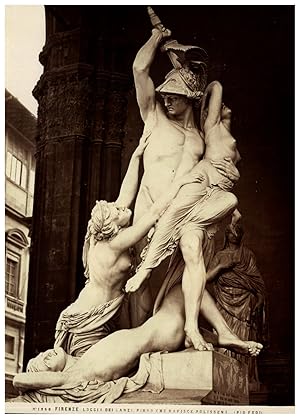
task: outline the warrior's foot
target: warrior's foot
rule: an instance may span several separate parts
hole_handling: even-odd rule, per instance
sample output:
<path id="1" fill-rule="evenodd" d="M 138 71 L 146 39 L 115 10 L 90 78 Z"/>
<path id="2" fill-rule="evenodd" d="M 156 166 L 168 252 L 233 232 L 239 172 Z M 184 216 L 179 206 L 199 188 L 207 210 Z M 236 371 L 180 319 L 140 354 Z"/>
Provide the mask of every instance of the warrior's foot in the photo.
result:
<path id="1" fill-rule="evenodd" d="M 139 270 L 134 276 L 128 280 L 125 286 L 125 291 L 128 292 L 134 292 L 138 290 L 147 277 L 148 275 L 148 271 L 143 270 Z"/>
<path id="2" fill-rule="evenodd" d="M 223 334 L 218 335 L 218 344 L 219 346 L 233 351 L 240 354 L 252 356 L 257 356 L 260 352 L 263 347 L 264 346 L 260 343 L 253 341 L 243 341 L 240 339 L 235 335 L 231 333 L 227 333 Z"/>
<path id="3" fill-rule="evenodd" d="M 202 351 L 211 351 L 213 350 L 213 346 L 212 344 L 205 341 L 205 340 L 198 330 L 193 331 L 185 329 L 186 336 L 185 339 L 185 348 L 194 347 L 195 350 Z"/>

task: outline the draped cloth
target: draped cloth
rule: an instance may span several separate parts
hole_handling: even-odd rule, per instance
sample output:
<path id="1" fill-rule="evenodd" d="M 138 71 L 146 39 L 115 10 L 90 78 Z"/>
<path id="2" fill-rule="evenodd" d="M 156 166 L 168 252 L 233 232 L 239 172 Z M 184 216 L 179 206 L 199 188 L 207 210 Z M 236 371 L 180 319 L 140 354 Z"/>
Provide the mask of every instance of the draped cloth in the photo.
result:
<path id="1" fill-rule="evenodd" d="M 79 357 L 83 355 L 89 348 L 100 340 L 116 330 L 120 307 L 124 297 L 122 293 L 120 296 L 101 305 L 93 308 L 87 311 L 76 311 L 76 303 L 73 303 L 64 310 L 61 313 L 56 325 L 55 338 L 55 342 L 54 346 L 58 346 L 63 348 L 67 354 Z"/>
<path id="2" fill-rule="evenodd" d="M 253 309 L 257 300 L 256 293 L 265 295 L 265 285 L 257 266 L 255 256 L 251 250 L 241 244 L 236 253 L 238 263 L 230 269 L 223 272 L 214 283 L 214 290 L 218 308 L 219 308 L 231 329 L 243 340 L 253 340 L 253 328 L 252 315 Z M 227 254 L 232 254 L 232 250 L 225 249 L 220 252 L 224 256 Z"/>
<path id="3" fill-rule="evenodd" d="M 238 263 L 230 269 L 223 272 L 214 283 L 214 292 L 217 306 L 230 328 L 240 339 L 258 341 L 264 340 L 265 336 L 265 310 L 259 315 L 253 317 L 253 310 L 257 300 L 256 294 L 259 293 L 265 296 L 265 285 L 256 264 L 256 259 L 252 251 L 246 247 L 241 243 L 240 247 L 235 252 L 237 257 Z M 250 389 L 259 390 L 259 381 L 256 358 L 251 357 L 247 357 L 230 351 L 226 349 L 220 349 L 219 351 L 248 364 Z M 232 257 L 232 251 L 226 248 L 219 253 L 223 257 Z M 216 260 L 214 260 L 211 267 L 213 268 Z"/>
<path id="4" fill-rule="evenodd" d="M 129 393 L 137 390 L 143 387 L 143 391 L 149 391 L 153 393 L 160 393 L 164 388 L 161 353 L 150 353 L 142 354 L 140 358 L 139 368 L 136 374 L 131 377 L 124 377 L 107 382 L 96 381 L 88 381 L 75 386 L 64 386 L 56 388 L 29 391 L 14 399 L 9 400 L 9 402 L 49 403 L 112 403 L 116 400 L 123 394 Z"/>
<path id="5" fill-rule="evenodd" d="M 188 231 L 204 230 L 211 239 L 218 230 L 218 223 L 228 215 L 233 212 L 237 205 L 237 198 L 229 190 L 232 185 L 221 175 L 215 176 L 217 183 L 204 187 L 200 184 L 195 183 L 186 185 L 181 189 L 176 197 L 157 223 L 155 227 L 155 232 L 147 245 L 141 255 L 142 262 L 141 265 L 143 269 L 152 269 L 156 267 L 165 259 L 173 253 L 176 248 L 181 237 Z M 202 160 L 191 172 L 205 173 L 210 166 L 206 160 Z"/>

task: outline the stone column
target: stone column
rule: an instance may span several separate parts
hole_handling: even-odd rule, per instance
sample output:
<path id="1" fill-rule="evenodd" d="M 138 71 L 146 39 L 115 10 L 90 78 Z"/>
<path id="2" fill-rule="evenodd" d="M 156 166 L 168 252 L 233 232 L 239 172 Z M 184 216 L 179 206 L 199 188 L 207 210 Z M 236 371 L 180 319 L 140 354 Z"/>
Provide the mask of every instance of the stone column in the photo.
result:
<path id="1" fill-rule="evenodd" d="M 127 102 L 128 78 L 124 75 L 120 73 L 112 74 L 110 90 L 107 98 L 106 115 L 105 119 L 107 126 L 103 152 L 102 181 L 102 187 L 101 189 L 102 195 L 106 200 L 111 201 L 115 200 L 118 196 L 121 179 L 121 156 L 124 134 L 124 130 L 127 114 Z"/>
<path id="2" fill-rule="evenodd" d="M 28 296 L 24 365 L 39 352 L 53 346 L 55 325 L 61 311 L 74 300 L 84 284 L 83 269 L 81 259 L 82 246 L 90 211 L 96 200 L 101 198 L 115 199 L 120 185 L 121 154 L 127 103 L 128 76 L 112 66 L 103 68 L 101 56 L 105 43 L 98 43 L 95 28 L 89 28 L 95 20 L 84 19 L 81 27 L 50 34 L 39 59 L 44 66 L 44 72 L 33 93 L 39 102 L 36 162 L 36 179 L 33 215 L 32 238 Z M 106 54 L 113 54 L 113 50 L 106 49 Z"/>
<path id="3" fill-rule="evenodd" d="M 87 178 L 87 168 L 83 151 L 89 140 L 89 119 L 90 79 L 93 69 L 91 65 L 77 63 L 77 46 L 80 42 L 80 30 L 54 34 L 41 55 L 41 61 L 46 69 L 34 92 L 39 102 L 36 162 L 36 180 L 33 221 L 27 312 L 25 360 L 36 353 L 53 345 L 55 323 L 59 313 L 75 296 L 77 270 L 78 234 L 78 227 L 82 218 L 81 209 L 82 205 L 81 198 L 85 191 L 85 184 L 81 181 Z"/>

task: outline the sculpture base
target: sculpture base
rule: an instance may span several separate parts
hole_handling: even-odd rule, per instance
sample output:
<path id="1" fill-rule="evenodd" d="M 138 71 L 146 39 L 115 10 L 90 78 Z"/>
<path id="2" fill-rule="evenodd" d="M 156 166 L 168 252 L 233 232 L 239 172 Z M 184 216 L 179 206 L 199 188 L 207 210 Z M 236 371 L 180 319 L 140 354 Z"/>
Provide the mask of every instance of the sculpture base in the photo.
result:
<path id="1" fill-rule="evenodd" d="M 138 404 L 142 403 L 155 404 L 186 404 L 191 405 L 195 404 L 218 405 L 249 405 L 248 369 L 246 365 L 235 359 L 214 351 L 196 351 L 192 349 L 188 349 L 180 352 L 168 353 L 162 355 L 162 369 L 164 384 L 164 390 L 158 394 L 154 394 L 141 389 L 133 393 L 123 395 L 114 403 L 134 403 Z"/>

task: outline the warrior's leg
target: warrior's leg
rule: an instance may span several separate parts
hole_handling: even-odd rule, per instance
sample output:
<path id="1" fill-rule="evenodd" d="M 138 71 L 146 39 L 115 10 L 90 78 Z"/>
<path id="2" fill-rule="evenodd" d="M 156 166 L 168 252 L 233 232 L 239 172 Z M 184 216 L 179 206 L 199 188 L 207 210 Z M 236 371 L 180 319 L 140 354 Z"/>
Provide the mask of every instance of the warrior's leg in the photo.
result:
<path id="1" fill-rule="evenodd" d="M 182 238 L 180 242 L 181 248 L 185 262 L 185 267 L 182 280 L 182 287 L 184 298 L 186 321 L 185 325 L 186 339 L 186 346 L 193 345 L 195 349 L 202 350 L 208 350 L 212 349 L 212 345 L 207 343 L 199 331 L 198 324 L 199 311 L 201 307 L 201 312 L 218 333 L 218 346 L 228 348 L 240 353 L 247 354 L 254 356 L 258 355 L 263 346 L 259 343 L 251 341 L 243 341 L 231 331 L 222 315 L 217 308 L 213 299 L 205 288 L 206 280 L 206 275 L 202 249 L 203 239 L 203 235 L 195 232 L 190 233 L 186 233 Z"/>
<path id="2" fill-rule="evenodd" d="M 227 324 L 224 318 L 218 309 L 213 298 L 211 296 L 207 290 L 204 290 L 201 306 L 200 312 L 213 327 L 217 333 L 217 338 L 218 346 L 225 348 L 230 349 L 238 353 L 245 354 L 252 356 L 257 356 L 262 348 L 264 346 L 259 343 L 252 341 L 244 341 L 240 339 L 237 335 L 233 333 Z"/>
<path id="3" fill-rule="evenodd" d="M 153 307 L 153 303 L 149 281 L 145 281 L 142 287 L 137 291 L 133 293 L 129 296 L 128 303 L 128 309 L 130 313 L 130 321 L 129 323 L 131 327 L 135 327 L 139 326 L 145 322 L 151 315 Z M 152 197 L 150 196 L 148 188 L 143 185 L 141 185 L 136 201 L 134 209 L 134 215 L 133 224 L 135 224 L 149 209 L 153 203 Z M 145 237 L 140 242 L 136 244 L 135 248 L 136 252 L 136 264 L 138 265 L 141 261 L 139 256 L 147 241 Z"/>
<path id="4" fill-rule="evenodd" d="M 181 238 L 180 245 L 185 264 L 182 280 L 182 289 L 184 297 L 185 311 L 186 320 L 184 329 L 186 334 L 185 345 L 187 346 L 192 346 L 197 350 L 212 350 L 213 346 L 205 341 L 199 331 L 198 324 L 199 313 L 202 299 L 206 283 L 206 273 L 202 248 L 203 246 L 204 233 L 202 230 L 186 232 Z"/>

